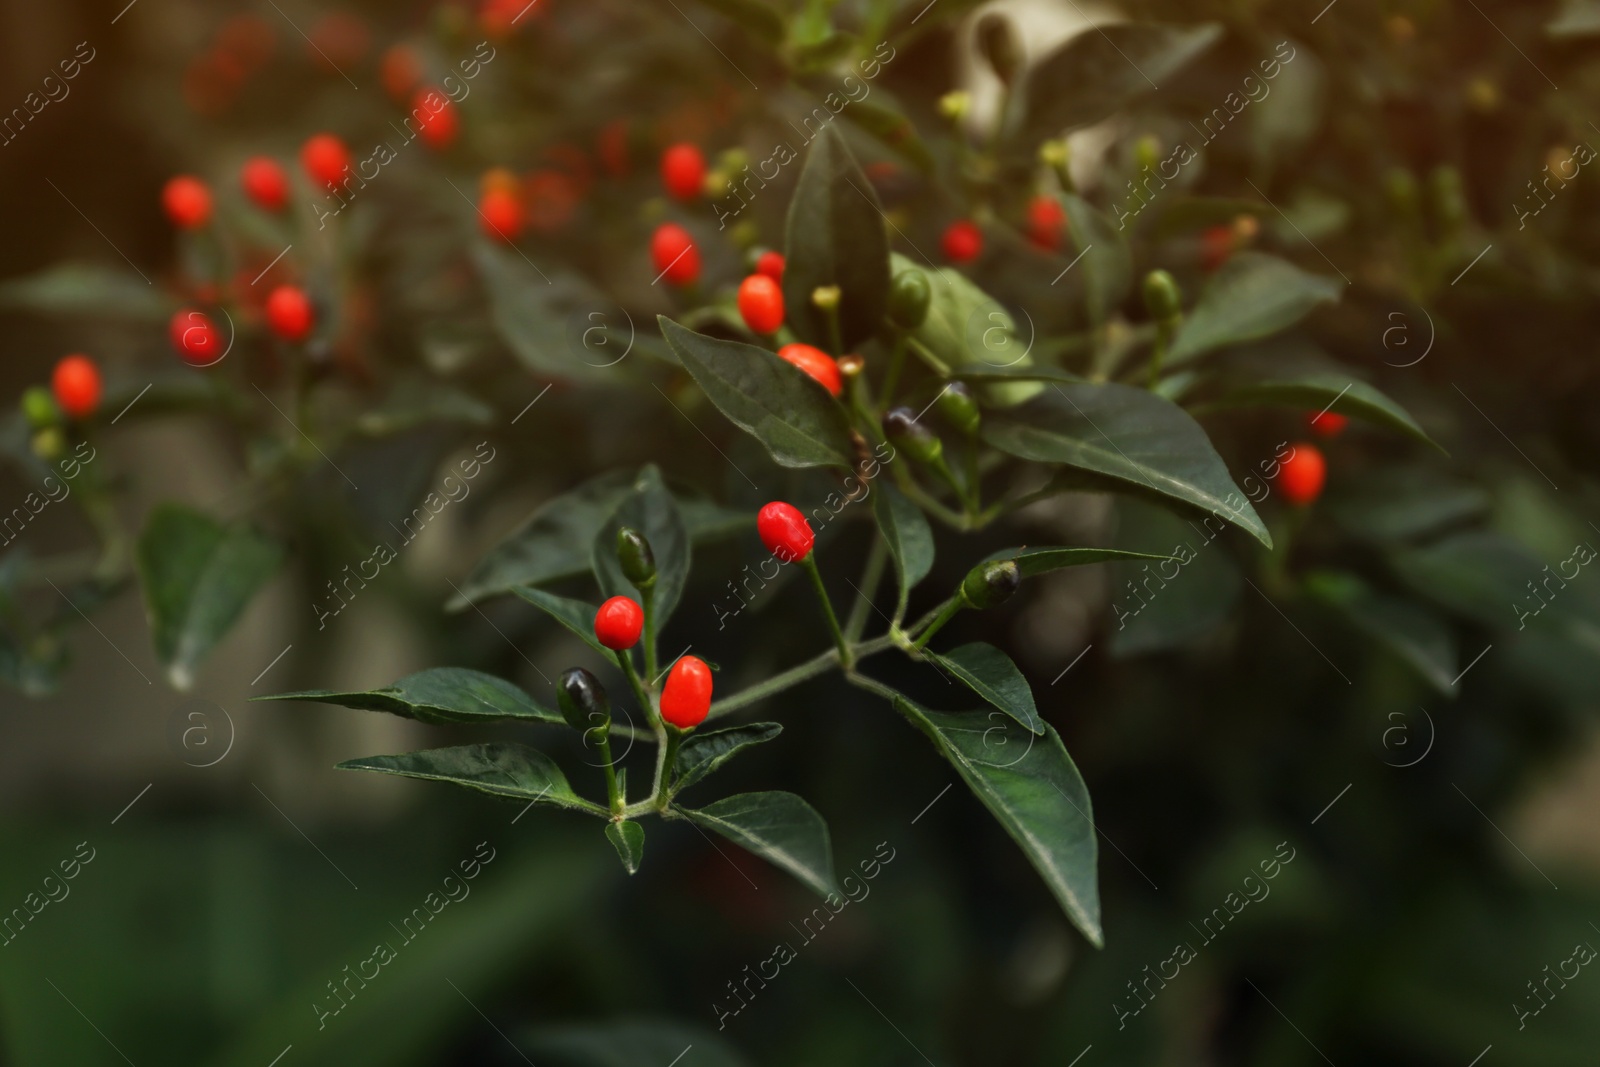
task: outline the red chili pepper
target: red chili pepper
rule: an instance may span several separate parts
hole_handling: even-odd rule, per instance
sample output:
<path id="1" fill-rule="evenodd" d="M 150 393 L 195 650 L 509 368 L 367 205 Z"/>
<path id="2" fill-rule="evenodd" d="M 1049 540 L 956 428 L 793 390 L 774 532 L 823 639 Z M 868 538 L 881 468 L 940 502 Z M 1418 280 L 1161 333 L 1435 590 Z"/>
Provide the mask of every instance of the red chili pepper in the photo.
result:
<path id="1" fill-rule="evenodd" d="M 1276 483 L 1278 488 L 1290 503 L 1299 506 L 1309 505 L 1321 495 L 1326 475 L 1326 462 L 1320 451 L 1310 443 L 1297 443 L 1293 452 L 1282 464 Z"/>
<path id="2" fill-rule="evenodd" d="M 175 313 L 169 322 L 169 337 L 176 352 L 188 363 L 198 366 L 208 366 L 219 357 L 220 341 L 216 328 L 208 316 L 198 310 L 185 308 Z"/>
<path id="3" fill-rule="evenodd" d="M 981 230 L 972 221 L 963 219 L 952 223 L 944 232 L 941 243 L 944 256 L 953 263 L 962 264 L 973 261 L 981 255 L 983 248 L 983 238 Z"/>
<path id="4" fill-rule="evenodd" d="M 805 516 L 796 508 L 786 502 L 774 501 L 762 506 L 757 517 L 757 531 L 763 543 L 773 555 L 783 562 L 792 562 L 804 559 L 813 549 L 815 536 Z"/>
<path id="5" fill-rule="evenodd" d="M 666 223 L 659 227 L 652 238 L 651 249 L 656 270 L 670 284 L 681 286 L 690 285 L 698 279 L 701 267 L 700 255 L 692 238 L 684 228 L 674 223 Z"/>
<path id="6" fill-rule="evenodd" d="M 340 185 L 350 164 L 349 151 L 339 138 L 329 133 L 321 133 L 309 138 L 302 147 L 300 157 L 302 167 L 318 188 Z"/>
<path id="7" fill-rule="evenodd" d="M 1327 438 L 1332 438 L 1337 436 L 1345 430 L 1349 420 L 1347 416 L 1331 411 L 1324 411 L 1319 413 L 1308 412 L 1306 418 L 1307 424 L 1312 431 L 1320 436 Z"/>
<path id="8" fill-rule="evenodd" d="M 93 361 L 80 353 L 63 357 L 57 364 L 52 375 L 52 389 L 59 407 L 73 418 L 82 419 L 92 415 L 98 406 L 102 393 L 102 382 L 100 372 Z"/>
<path id="9" fill-rule="evenodd" d="M 692 143 L 678 143 L 667 148 L 661 157 L 660 170 L 663 184 L 670 196 L 681 201 L 691 201 L 702 195 L 706 171 L 705 159 L 700 149 Z"/>
<path id="10" fill-rule="evenodd" d="M 267 322 L 271 331 L 284 340 L 292 343 L 301 341 L 312 332 L 315 318 L 313 306 L 305 291 L 295 286 L 285 285 L 275 288 L 268 298 L 265 308 Z"/>
<path id="11" fill-rule="evenodd" d="M 633 600 L 624 596 L 614 596 L 603 603 L 597 611 L 595 622 L 595 632 L 597 640 L 606 647 L 615 651 L 631 649 L 638 641 L 643 628 L 644 616 L 641 606 Z"/>
<path id="12" fill-rule="evenodd" d="M 796 342 L 781 347 L 777 353 L 779 357 L 799 368 L 818 382 L 836 398 L 842 393 L 843 383 L 836 361 L 829 355 L 810 345 Z"/>
<path id="13" fill-rule="evenodd" d="M 249 198 L 265 211 L 274 212 L 281 210 L 287 202 L 289 191 L 289 181 L 286 172 L 275 160 L 263 155 L 248 159 L 241 169 L 240 176 L 241 185 Z"/>
<path id="14" fill-rule="evenodd" d="M 776 332 L 783 324 L 785 312 L 783 294 L 777 281 L 764 274 L 756 273 L 745 278 L 739 288 L 737 301 L 740 312 L 747 326 L 757 334 L 768 335 Z"/>
<path id="15" fill-rule="evenodd" d="M 669 673 L 660 698 L 660 712 L 663 720 L 681 729 L 691 729 L 704 721 L 710 708 L 713 686 L 712 672 L 704 661 L 692 655 L 685 655 L 674 664 Z"/>
<path id="16" fill-rule="evenodd" d="M 521 202 L 515 193 L 503 188 L 489 188 L 481 197 L 478 206 L 481 228 L 486 236 L 513 243 L 520 235 L 525 225 L 526 217 Z"/>
<path id="17" fill-rule="evenodd" d="M 783 255 L 775 251 L 768 251 L 761 254 L 758 258 L 755 265 L 755 272 L 764 275 L 781 284 L 785 267 L 785 260 Z"/>
<path id="18" fill-rule="evenodd" d="M 163 188 L 162 201 L 165 212 L 172 224 L 183 229 L 196 229 L 208 223 L 212 213 L 212 196 L 208 187 L 198 179 L 187 175 L 180 175 L 169 180 Z"/>

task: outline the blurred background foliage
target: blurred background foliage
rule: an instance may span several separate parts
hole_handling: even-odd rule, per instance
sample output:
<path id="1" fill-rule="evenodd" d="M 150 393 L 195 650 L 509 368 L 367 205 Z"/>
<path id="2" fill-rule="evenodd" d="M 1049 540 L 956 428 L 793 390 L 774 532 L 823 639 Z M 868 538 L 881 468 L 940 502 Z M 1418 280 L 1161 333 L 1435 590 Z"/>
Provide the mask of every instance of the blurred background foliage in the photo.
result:
<path id="1" fill-rule="evenodd" d="M 947 635 L 1001 643 L 1023 667 L 1089 783 L 1100 829 L 1106 949 L 1089 949 L 1012 846 L 918 738 L 836 678 L 806 685 L 762 714 L 786 724 L 784 739 L 726 772 L 735 787 L 795 789 L 828 816 L 841 866 L 894 849 L 868 900 L 851 906 L 718 1033 L 718 1002 L 816 903 L 774 870 L 674 826 L 653 836 L 645 870 L 624 881 L 606 842 L 553 814 L 331 771 L 337 759 L 453 740 L 453 732 L 315 708 L 245 704 L 266 688 L 369 687 L 441 661 L 500 672 L 540 695 L 555 672 L 592 654 L 517 603 L 448 615 L 441 608 L 475 560 L 540 501 L 606 468 L 666 458 L 673 483 L 735 507 L 820 492 L 735 436 L 707 448 L 708 406 L 678 414 L 638 378 L 563 382 L 513 425 L 571 347 L 572 312 L 600 292 L 642 324 L 671 309 L 644 251 L 655 222 L 684 213 L 661 200 L 654 162 L 662 145 L 684 139 L 757 158 L 879 39 L 895 45 L 851 136 L 910 255 L 968 210 L 960 187 L 917 178 L 953 164 L 938 98 L 966 86 L 981 124 L 994 79 L 972 53 L 973 4 L 542 1 L 513 27 L 519 5 L 110 2 L 0 8 L 0 107 L 11 108 L 83 40 L 96 52 L 70 88 L 0 149 L 7 392 L 17 395 L 65 351 L 90 351 L 107 366 L 109 406 L 159 382 L 131 425 L 96 440 L 130 529 L 161 499 L 265 524 L 293 547 L 292 561 L 196 677 L 224 759 L 205 768 L 171 738 L 185 700 L 165 688 L 135 594 L 112 600 L 88 629 L 17 561 L 93 550 L 93 531 L 65 507 L 50 511 L 0 558 L 0 600 L 29 636 L 8 645 L 6 672 L 20 688 L 60 690 L 35 700 L 4 691 L 2 908 L 18 907 L 82 841 L 96 850 L 69 888 L 0 948 L 0 1046 L 6 1063 L 617 1063 L 765 1063 L 1407 1063 L 1586 1063 L 1599 1036 L 1600 978 L 1547 978 L 1600 930 L 1594 730 L 1600 587 L 1586 568 L 1526 630 L 1528 584 L 1596 538 L 1597 366 L 1592 354 L 1597 198 L 1589 175 L 1547 183 L 1581 143 L 1600 144 L 1600 6 L 1589 2 L 1127 3 L 1128 18 L 1223 25 L 1220 43 L 1141 102 L 1074 139 L 1073 176 L 1102 209 L 1115 211 L 1146 136 L 1173 145 L 1285 40 L 1298 58 L 1183 177 L 1188 192 L 1227 200 L 1137 231 L 1141 266 L 1165 265 L 1194 294 L 1244 212 L 1253 245 L 1350 284 L 1295 335 L 1381 383 L 1449 453 L 1359 425 L 1329 445 L 1330 489 L 1276 556 L 1227 538 L 1125 630 L 1109 610 L 1132 573 L 1068 572 Z M 183 170 L 211 180 L 234 237 L 232 283 L 249 309 L 249 282 L 292 239 L 301 251 L 281 265 L 337 310 L 320 355 L 338 376 L 320 402 L 349 425 L 334 470 L 309 464 L 287 490 L 206 414 L 229 403 L 172 363 L 164 322 L 210 265 L 205 248 L 173 238 L 156 207 L 162 182 Z M 308 190 L 296 189 L 297 235 L 248 212 L 231 178 L 248 154 L 292 159 L 309 133 L 336 130 L 359 155 L 405 112 L 412 82 L 435 81 L 486 36 L 497 51 L 460 105 L 462 137 L 446 154 L 411 148 L 354 202 L 336 243 L 316 240 Z M 704 546 L 674 635 L 723 663 L 725 687 L 766 677 L 814 635 L 803 588 L 778 587 L 722 631 L 712 603 L 759 551 L 747 529 Z M 1072 495 L 1039 505 L 988 546 L 941 535 L 937 590 L 1014 536 L 1165 551 L 1188 534 L 1166 511 Z M 487 438 L 502 456 L 386 580 L 322 633 L 309 604 L 462 455 Z M 472 890 L 321 1031 L 313 1004 L 482 840 L 499 851 Z M 1071 255 L 1037 256 L 1013 233 L 973 274 L 1049 338 L 1083 326 L 1082 289 L 1051 289 Z M 520 174 L 534 230 L 516 252 L 478 239 L 472 200 L 491 166 Z M 1204 421 L 1239 479 L 1304 428 L 1295 412 Z M 1195 929 L 1283 841 L 1296 858 L 1211 944 Z M 1082 19 L 1076 3 L 1008 4 L 1033 62 Z M 736 280 L 740 256 L 704 211 L 684 220 L 702 242 L 708 279 Z M 789 176 L 752 202 L 753 240 L 779 244 Z M 1118 1021 L 1179 941 L 1200 950 L 1138 1015 Z M 1003 236 L 1036 180 L 1025 162 L 989 201 Z M 22 498 L 38 474 L 14 422 L 3 499 Z M 859 521 L 828 530 L 824 551 L 859 556 L 871 531 Z M 941 678 L 906 667 L 893 683 L 938 703 Z M 781 57 L 764 40 L 765 10 L 790 34 Z"/>

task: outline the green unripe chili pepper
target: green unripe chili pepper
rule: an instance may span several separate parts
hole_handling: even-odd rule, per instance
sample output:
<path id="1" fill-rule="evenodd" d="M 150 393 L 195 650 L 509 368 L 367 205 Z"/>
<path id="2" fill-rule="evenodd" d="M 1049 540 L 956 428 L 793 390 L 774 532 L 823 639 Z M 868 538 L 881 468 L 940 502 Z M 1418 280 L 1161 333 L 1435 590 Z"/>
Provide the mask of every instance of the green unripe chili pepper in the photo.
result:
<path id="1" fill-rule="evenodd" d="M 1020 570 L 1014 560 L 984 562 L 973 568 L 962 582 L 961 596 L 968 606 L 980 610 L 995 606 L 1010 598 L 1018 589 L 1021 579 Z"/>
<path id="2" fill-rule="evenodd" d="M 909 407 L 902 406 L 892 410 L 885 415 L 883 422 L 885 434 L 896 448 L 903 450 L 917 460 L 935 465 L 942 459 L 943 451 L 942 441 L 930 430 L 919 422 L 915 412 Z"/>
<path id="3" fill-rule="evenodd" d="M 968 437 L 976 436 L 981 422 L 981 412 L 971 389 L 966 383 L 957 381 L 947 385 L 938 398 L 938 406 L 942 415 L 953 426 Z"/>
<path id="4" fill-rule="evenodd" d="M 1143 285 L 1143 294 L 1145 306 L 1154 321 L 1167 322 L 1181 315 L 1182 305 L 1181 293 L 1172 275 L 1168 271 L 1158 269 L 1146 274 Z"/>
<path id="5" fill-rule="evenodd" d="M 926 320 L 931 303 L 932 289 L 927 277 L 921 270 L 912 269 L 901 272 L 893 277 L 887 303 L 889 319 L 902 330 L 917 330 Z"/>
<path id="6" fill-rule="evenodd" d="M 21 408 L 28 423 L 36 431 L 57 425 L 61 420 L 61 413 L 49 389 L 42 386 L 31 386 L 22 395 Z"/>
<path id="7" fill-rule="evenodd" d="M 657 575 L 657 568 L 649 541 L 636 530 L 625 526 L 618 529 L 616 550 L 619 563 L 624 575 L 634 586 L 642 591 L 654 585 Z"/>

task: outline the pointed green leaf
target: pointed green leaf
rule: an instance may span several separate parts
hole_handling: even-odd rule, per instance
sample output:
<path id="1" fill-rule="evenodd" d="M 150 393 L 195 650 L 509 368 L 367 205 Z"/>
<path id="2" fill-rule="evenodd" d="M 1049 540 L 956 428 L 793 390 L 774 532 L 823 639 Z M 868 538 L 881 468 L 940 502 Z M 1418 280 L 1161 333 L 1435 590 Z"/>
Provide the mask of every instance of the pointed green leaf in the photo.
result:
<path id="1" fill-rule="evenodd" d="M 933 741 L 976 795 L 1014 838 L 1052 891 L 1072 923 L 1097 947 L 1103 944 L 1097 883 L 1097 842 L 1088 790 L 1055 731 L 1046 725 L 1042 736 L 1037 737 L 1000 711 L 952 713 L 931 711 L 896 693 L 894 705 Z"/>
<path id="2" fill-rule="evenodd" d="M 849 428 L 842 407 L 807 374 L 763 348 L 738 342 L 710 338 L 687 329 L 663 316 L 659 320 L 664 336 L 711 401 L 734 424 L 757 438 L 779 464 L 786 467 L 851 466 Z"/>
<path id="3" fill-rule="evenodd" d="M 951 652 L 943 654 L 928 652 L 928 656 L 991 705 L 1010 716 L 1035 735 L 1043 735 L 1046 725 L 1039 716 L 1029 684 L 1009 656 L 994 646 L 980 641 L 961 646 Z"/>
<path id="4" fill-rule="evenodd" d="M 1066 194 L 1059 197 L 1066 214 L 1069 235 L 1082 261 L 1079 265 L 1090 321 L 1097 325 L 1103 323 L 1126 300 L 1133 283 L 1133 265 L 1132 254 L 1126 239 L 1125 224 L 1119 225 L 1079 196 Z"/>
<path id="5" fill-rule="evenodd" d="M 821 896 L 838 895 L 839 891 L 834 872 L 829 831 L 824 820 L 805 800 L 791 793 L 777 791 L 741 794 L 725 798 L 700 809 L 678 809 L 700 827 L 710 829 L 788 872 Z"/>
<path id="6" fill-rule="evenodd" d="M 595 638 L 594 626 L 598 608 L 586 602 L 549 593 L 530 586 L 517 586 L 511 591 L 521 599 L 541 609 L 599 653 L 608 661 L 614 659 L 614 653 Z"/>
<path id="7" fill-rule="evenodd" d="M 899 583 L 897 617 L 902 617 L 907 604 L 910 590 L 927 576 L 934 562 L 934 545 L 932 529 L 922 511 L 894 486 L 884 483 L 874 498 L 874 513 L 896 567 Z"/>
<path id="8" fill-rule="evenodd" d="M 657 566 L 653 609 L 658 629 L 670 618 L 686 585 L 690 566 L 690 541 L 687 528 L 674 499 L 663 483 L 659 469 L 652 463 L 643 468 L 630 493 L 600 530 L 595 539 L 592 552 L 593 568 L 605 597 L 621 595 L 641 600 L 640 593 L 623 575 L 616 551 L 618 530 L 624 526 L 632 527 L 648 540 Z"/>
<path id="9" fill-rule="evenodd" d="M 1026 111 L 1019 137 L 1024 148 L 1071 128 L 1097 123 L 1157 90 L 1158 86 L 1179 72 L 1222 36 L 1222 27 L 1212 22 L 1189 27 L 1123 23 L 1095 27 L 1094 31 L 1081 33 L 1034 65 L 1024 84 Z"/>
<path id="10" fill-rule="evenodd" d="M 782 731 L 781 725 L 774 723 L 753 723 L 715 730 L 695 732 L 681 743 L 676 762 L 676 779 L 673 786 L 674 793 L 698 782 L 716 770 L 744 748 L 775 739 Z"/>
<path id="11" fill-rule="evenodd" d="M 991 553 L 984 561 L 1011 559 L 1017 563 L 1022 578 L 1034 577 L 1068 567 L 1088 565 L 1102 562 L 1136 560 L 1166 560 L 1174 557 L 1164 555 L 1129 551 L 1120 549 L 1042 547 L 1006 549 Z"/>
<path id="12" fill-rule="evenodd" d="M 877 332 L 884 315 L 889 284 L 889 249 L 884 217 L 874 189 L 853 158 L 837 129 L 830 123 L 812 143 L 788 209 L 782 286 L 788 323 L 800 339 L 823 349 L 836 358 Z M 843 351 L 835 351 L 828 316 L 811 302 L 814 288 L 837 285 L 841 295 L 837 311 Z"/>
<path id="13" fill-rule="evenodd" d="M 1448 472 L 1421 465 L 1385 465 L 1339 486 L 1325 496 L 1324 509 L 1346 533 L 1369 543 L 1384 544 L 1424 539 L 1477 520 L 1490 511 L 1491 495 L 1483 488 Z"/>
<path id="14" fill-rule="evenodd" d="M 560 714 L 535 702 L 525 691 L 507 680 L 475 670 L 453 667 L 441 667 L 414 673 L 384 688 L 362 692 L 315 690 L 274 694 L 253 698 L 265 701 L 316 701 L 361 710 L 385 712 L 431 724 L 476 723 L 523 720 L 564 723 Z"/>
<path id="15" fill-rule="evenodd" d="M 611 303 L 583 278 L 568 272 L 555 272 L 553 277 L 545 275 L 513 249 L 479 237 L 472 245 L 472 256 L 487 293 L 492 321 L 498 334 L 522 365 L 538 374 L 559 379 L 596 382 L 616 380 L 622 369 L 569 339 L 569 323 L 576 317 Z"/>
<path id="16" fill-rule="evenodd" d="M 280 567 L 285 555 L 280 546 L 248 526 L 224 526 L 203 513 L 178 504 L 160 504 L 150 513 L 137 545 L 137 562 L 155 648 L 175 688 L 188 689 L 196 667 L 241 616 L 250 601 Z"/>
<path id="17" fill-rule="evenodd" d="M 1032 367 L 1031 338 L 1020 335 L 1014 317 L 1006 308 L 956 270 L 947 267 L 929 268 L 896 253 L 890 257 L 894 274 L 916 269 L 927 275 L 933 294 L 926 320 L 911 335 L 955 376 L 989 382 L 982 392 L 991 402 L 1008 406 L 1024 402 L 1039 393 L 1041 387 L 1024 370 Z"/>
<path id="18" fill-rule="evenodd" d="M 610 471 L 544 502 L 520 525 L 490 550 L 461 584 L 460 593 L 446 605 L 455 611 L 487 596 L 508 592 L 518 585 L 539 585 L 589 571 L 591 564 L 593 541 L 599 529 L 629 492 L 633 478 L 625 471 Z"/>
<path id="19" fill-rule="evenodd" d="M 175 309 L 162 289 L 127 271 L 97 265 L 66 263 L 0 284 L 0 308 L 34 312 L 43 315 L 67 317 L 112 317 L 151 323 L 165 323 Z"/>
<path id="20" fill-rule="evenodd" d="M 1269 549 L 1272 543 L 1266 527 L 1234 482 L 1203 429 L 1180 407 L 1147 391 L 1118 384 L 1054 384 L 1036 399 L 1012 411 L 989 414 L 980 433 L 991 446 L 1021 458 L 1069 466 L 1082 486 L 1145 494 L 1187 504 L 1239 525 Z"/>
<path id="21" fill-rule="evenodd" d="M 628 820 L 620 822 L 612 821 L 608 822 L 605 829 L 605 835 L 616 850 L 625 869 L 629 875 L 635 874 L 641 865 L 645 834 L 641 825 L 635 821 Z"/>
<path id="22" fill-rule="evenodd" d="M 1259 253 L 1247 252 L 1233 256 L 1221 269 L 1186 316 L 1164 364 L 1170 369 L 1220 347 L 1258 340 L 1277 333 L 1301 321 L 1317 304 L 1338 301 L 1344 285 L 1340 280 L 1312 274 L 1283 259 Z"/>
<path id="23" fill-rule="evenodd" d="M 413 778 L 449 782 L 492 795 L 516 800 L 536 802 L 606 815 L 604 808 L 576 796 L 560 769 L 550 757 L 528 746 L 509 742 L 493 742 L 412 752 L 396 755 L 367 757 L 345 761 L 337 765 L 338 769 L 366 770 Z"/>
<path id="24" fill-rule="evenodd" d="M 1083 376 L 1055 367 L 1030 365 L 1031 363 L 1014 366 L 994 366 L 972 365 L 955 368 L 949 377 L 963 381 L 981 383 L 1025 382 L 1082 382 L 1086 380 Z"/>
<path id="25" fill-rule="evenodd" d="M 769 4 L 759 0 L 700 0 L 703 4 L 734 22 L 768 45 L 775 46 L 782 43 L 786 35 L 786 26 L 782 15 Z"/>

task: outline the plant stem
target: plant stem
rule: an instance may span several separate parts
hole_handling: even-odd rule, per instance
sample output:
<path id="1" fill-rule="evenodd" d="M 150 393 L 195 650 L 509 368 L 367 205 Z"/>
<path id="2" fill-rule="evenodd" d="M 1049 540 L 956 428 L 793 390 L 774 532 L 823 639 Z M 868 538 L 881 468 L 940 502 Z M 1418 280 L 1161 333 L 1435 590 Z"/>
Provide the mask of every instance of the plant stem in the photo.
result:
<path id="1" fill-rule="evenodd" d="M 910 350 L 932 369 L 942 377 L 950 377 L 952 368 L 914 337 L 908 336 L 906 340 Z"/>
<path id="2" fill-rule="evenodd" d="M 852 645 L 859 640 L 864 630 L 872 603 L 872 597 L 881 581 L 887 560 L 887 550 L 884 541 L 879 537 L 875 537 L 863 570 L 857 597 L 845 626 L 845 639 Z"/>
<path id="3" fill-rule="evenodd" d="M 613 758 L 607 736 L 602 736 L 599 743 L 600 752 L 604 760 L 604 768 L 609 806 L 613 817 L 620 817 L 625 808 L 625 799 L 619 793 Z"/>
<path id="4" fill-rule="evenodd" d="M 645 677 L 653 682 L 656 676 L 657 656 L 656 614 L 654 610 L 654 581 L 641 591 L 642 606 L 644 617 L 644 627 L 643 631 L 644 643 Z"/>
<path id="5" fill-rule="evenodd" d="M 707 716 L 707 721 L 724 716 L 765 699 L 823 673 L 839 663 L 838 649 L 831 649 L 766 680 L 714 703 Z M 858 644 L 854 649 L 856 661 L 894 647 L 897 643 L 893 635 L 886 635 Z"/>
<path id="6" fill-rule="evenodd" d="M 654 726 L 657 721 L 655 710 L 648 692 L 638 675 L 627 650 L 615 650 L 614 655 L 629 682 L 635 697 L 648 721 Z"/>
<path id="7" fill-rule="evenodd" d="M 670 798 L 667 794 L 667 787 L 670 781 L 677 754 L 684 732 L 674 727 L 668 729 L 666 744 L 661 754 L 660 769 L 657 788 L 652 798 L 656 811 L 665 810 Z"/>
<path id="8" fill-rule="evenodd" d="M 832 347 L 830 354 L 836 359 L 844 354 L 843 350 L 838 308 L 836 304 L 823 309 L 828 324 L 830 339 Z"/>
<path id="9" fill-rule="evenodd" d="M 896 329 L 896 340 L 890 356 L 889 367 L 884 382 L 882 400 L 880 410 L 887 411 L 893 404 L 895 390 L 904 365 L 907 340 L 907 334 L 902 330 Z"/>
<path id="10" fill-rule="evenodd" d="M 835 640 L 841 664 L 848 670 L 853 664 L 853 655 L 850 644 L 845 638 L 835 614 L 815 560 L 815 552 L 807 554 L 801 562 L 815 589 L 831 632 Z"/>
<path id="11" fill-rule="evenodd" d="M 966 605 L 959 593 L 951 597 L 938 611 L 938 615 L 934 619 L 915 641 L 913 647 L 919 650 L 925 647 L 929 640 L 952 618 Z"/>

